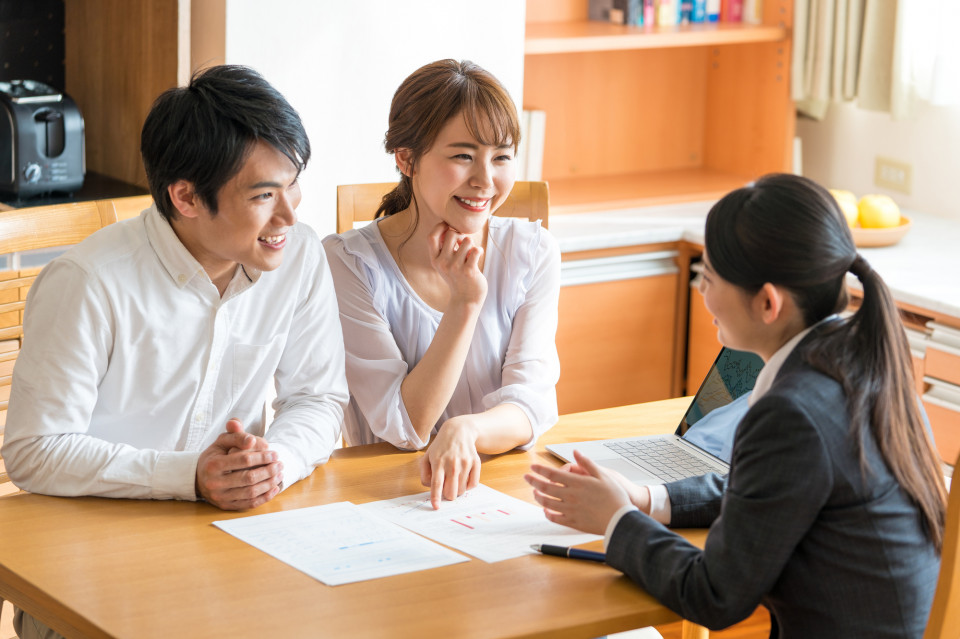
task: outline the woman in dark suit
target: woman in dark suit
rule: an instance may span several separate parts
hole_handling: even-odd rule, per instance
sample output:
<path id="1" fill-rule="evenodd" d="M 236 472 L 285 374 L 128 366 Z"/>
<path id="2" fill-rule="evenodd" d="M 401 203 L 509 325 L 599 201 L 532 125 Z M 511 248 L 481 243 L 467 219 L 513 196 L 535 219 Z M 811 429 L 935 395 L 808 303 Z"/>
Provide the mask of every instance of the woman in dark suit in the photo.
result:
<path id="1" fill-rule="evenodd" d="M 751 407 L 737 428 L 729 476 L 708 475 L 649 489 L 635 486 L 578 455 L 576 464 L 563 470 L 536 465 L 527 477 L 549 520 L 606 536 L 607 563 L 621 570 L 682 617 L 716 630 L 746 618 L 759 603 L 771 609 L 772 637 L 807 639 L 811 637 L 922 637 L 938 576 L 946 497 L 939 464 L 918 405 L 907 341 L 889 290 L 855 248 L 846 221 L 830 193 L 810 180 L 777 173 L 727 195 L 714 206 L 706 220 L 703 293 L 724 345 L 757 353 L 766 363 L 751 399 Z M 697 549 L 650 516 L 653 495 L 653 516 L 674 527 L 711 526 L 704 550 Z M 848 319 L 836 315 L 847 307 L 845 273 L 852 272 L 864 286 L 863 305 Z"/>

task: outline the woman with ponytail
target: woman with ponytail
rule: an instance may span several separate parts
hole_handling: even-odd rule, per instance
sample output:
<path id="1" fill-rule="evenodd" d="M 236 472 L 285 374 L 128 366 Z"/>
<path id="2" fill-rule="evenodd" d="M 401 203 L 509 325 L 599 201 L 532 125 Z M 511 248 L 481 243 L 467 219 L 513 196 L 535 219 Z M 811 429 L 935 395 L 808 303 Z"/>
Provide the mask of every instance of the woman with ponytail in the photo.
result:
<path id="1" fill-rule="evenodd" d="M 551 521 L 605 535 L 607 563 L 621 570 L 684 618 L 716 630 L 746 618 L 759 603 L 771 609 L 772 637 L 921 638 L 928 617 L 938 573 L 946 500 L 939 463 L 917 401 L 906 337 L 888 289 L 857 250 L 837 204 L 825 189 L 803 177 L 776 173 L 727 195 L 713 207 L 706 220 L 703 293 L 724 345 L 757 353 L 766 361 L 750 400 L 751 406 L 737 428 L 728 477 L 709 475 L 656 487 L 637 487 L 579 456 L 575 465 L 561 470 L 535 465 L 527 478 Z M 848 303 L 845 280 L 848 271 L 861 280 L 864 302 L 851 317 L 840 317 Z M 703 551 L 662 525 L 677 527 L 710 526 Z"/>
<path id="2" fill-rule="evenodd" d="M 434 509 L 442 498 L 453 499 L 479 483 L 480 455 L 528 447 L 557 420 L 556 390 L 560 369 L 555 344 L 559 290 L 559 249 L 550 235 L 538 222 L 491 216 L 509 195 L 515 180 L 515 154 L 520 135 L 516 108 L 504 88 L 493 76 L 473 63 L 441 60 L 418 69 L 402 83 L 393 97 L 385 143 L 401 174 L 399 185 L 384 197 L 373 224 L 324 240 L 336 290 L 346 350 L 346 369 L 351 398 L 344 420 L 344 439 L 347 445 L 387 441 L 402 449 L 422 449 L 434 438 L 421 462 L 421 479 L 430 489 Z"/>

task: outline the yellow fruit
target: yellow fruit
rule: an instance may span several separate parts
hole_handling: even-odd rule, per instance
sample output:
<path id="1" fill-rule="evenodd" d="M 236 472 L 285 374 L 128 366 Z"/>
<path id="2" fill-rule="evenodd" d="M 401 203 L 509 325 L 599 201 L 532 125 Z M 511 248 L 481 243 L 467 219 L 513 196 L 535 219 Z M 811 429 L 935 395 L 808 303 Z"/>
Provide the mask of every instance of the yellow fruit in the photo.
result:
<path id="1" fill-rule="evenodd" d="M 866 228 L 891 228 L 899 225 L 901 216 L 899 207 L 890 196 L 879 194 L 871 194 L 862 196 L 858 204 L 859 215 L 858 220 L 861 227 Z"/>
<path id="2" fill-rule="evenodd" d="M 850 190 L 830 189 L 830 192 L 836 200 L 841 210 L 846 218 L 848 224 L 851 228 L 855 226 L 857 222 L 859 213 L 857 200 L 855 195 Z"/>

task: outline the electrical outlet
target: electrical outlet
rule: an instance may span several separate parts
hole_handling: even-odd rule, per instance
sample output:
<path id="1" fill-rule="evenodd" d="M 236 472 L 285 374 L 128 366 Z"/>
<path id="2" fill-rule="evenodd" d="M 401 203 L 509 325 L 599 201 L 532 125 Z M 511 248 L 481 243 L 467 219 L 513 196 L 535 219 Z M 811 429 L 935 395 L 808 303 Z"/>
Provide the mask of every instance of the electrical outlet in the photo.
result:
<path id="1" fill-rule="evenodd" d="M 875 163 L 875 174 L 874 181 L 876 186 L 896 191 L 908 195 L 911 193 L 912 176 L 912 165 L 892 159 L 877 156 Z"/>

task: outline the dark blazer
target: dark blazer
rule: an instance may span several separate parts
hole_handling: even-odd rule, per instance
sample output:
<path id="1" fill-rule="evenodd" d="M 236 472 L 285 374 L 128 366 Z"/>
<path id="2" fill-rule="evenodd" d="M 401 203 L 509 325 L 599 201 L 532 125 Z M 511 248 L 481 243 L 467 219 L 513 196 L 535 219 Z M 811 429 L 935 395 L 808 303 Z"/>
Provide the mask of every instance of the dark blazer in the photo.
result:
<path id="1" fill-rule="evenodd" d="M 923 636 L 939 571 L 939 556 L 924 534 L 919 512 L 891 475 L 869 434 L 863 444 L 869 471 L 862 475 L 859 454 L 850 436 L 847 403 L 840 383 L 806 365 L 801 352 L 815 336 L 815 330 L 788 357 L 769 391 L 747 412 L 737 429 L 728 478 L 709 475 L 668 484 L 673 527 L 711 526 L 703 551 L 640 512 L 629 513 L 617 525 L 607 550 L 607 563 L 619 569 L 684 618 L 713 629 L 724 628 L 747 617 L 761 602 L 770 609 L 773 622 L 772 637 L 803 639 L 827 637 L 877 639 Z"/>

